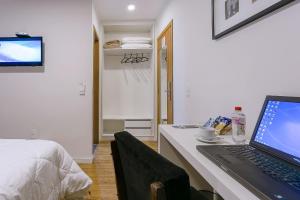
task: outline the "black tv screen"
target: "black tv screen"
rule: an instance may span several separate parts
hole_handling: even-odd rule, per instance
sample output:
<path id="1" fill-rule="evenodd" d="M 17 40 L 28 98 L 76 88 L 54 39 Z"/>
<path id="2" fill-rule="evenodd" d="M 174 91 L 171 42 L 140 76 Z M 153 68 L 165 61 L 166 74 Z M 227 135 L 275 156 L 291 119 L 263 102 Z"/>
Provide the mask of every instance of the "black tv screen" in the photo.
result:
<path id="1" fill-rule="evenodd" d="M 36 37 L 24 38 L 12 37 L 10 38 L 0 38 L 0 66 L 42 66 L 43 64 L 43 41 L 42 37 Z"/>

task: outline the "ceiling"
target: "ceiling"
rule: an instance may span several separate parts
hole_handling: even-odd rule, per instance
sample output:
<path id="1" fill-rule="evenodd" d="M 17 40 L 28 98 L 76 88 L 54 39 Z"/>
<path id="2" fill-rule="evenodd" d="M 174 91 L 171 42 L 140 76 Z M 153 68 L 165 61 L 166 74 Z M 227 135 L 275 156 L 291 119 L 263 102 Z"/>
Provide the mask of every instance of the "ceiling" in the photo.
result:
<path id="1" fill-rule="evenodd" d="M 97 14 L 101 21 L 118 21 L 139 20 L 153 20 L 157 18 L 169 0 L 94 0 Z M 135 4 L 137 9 L 133 12 L 129 12 L 126 7 L 130 4 Z"/>

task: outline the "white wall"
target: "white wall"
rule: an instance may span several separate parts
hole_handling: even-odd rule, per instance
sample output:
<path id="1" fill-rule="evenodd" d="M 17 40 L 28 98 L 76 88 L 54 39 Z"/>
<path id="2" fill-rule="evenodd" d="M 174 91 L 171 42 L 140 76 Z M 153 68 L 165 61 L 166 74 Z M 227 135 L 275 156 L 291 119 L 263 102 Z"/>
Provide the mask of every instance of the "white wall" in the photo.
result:
<path id="1" fill-rule="evenodd" d="M 102 36 L 103 32 L 102 25 L 99 20 L 98 14 L 95 7 L 94 1 L 92 1 L 92 19 L 93 25 L 96 30 L 97 33 L 99 37 Z"/>
<path id="2" fill-rule="evenodd" d="M 95 8 L 95 1 L 92 1 L 93 6 L 92 9 L 92 17 L 93 25 L 96 31 L 99 38 L 100 51 L 99 52 L 100 63 L 99 70 L 99 83 L 100 81 L 99 94 L 100 98 L 99 99 L 99 120 L 99 137 L 101 140 L 103 129 L 103 122 L 102 118 L 103 114 L 103 110 L 102 101 L 103 101 L 102 96 L 103 90 L 102 92 L 102 87 L 103 81 L 102 77 L 104 62 L 104 53 L 103 49 L 104 39 L 104 32 L 103 27 L 97 12 Z M 93 36 L 94 37 L 94 33 Z M 93 39 L 94 42 L 94 38 Z"/>
<path id="3" fill-rule="evenodd" d="M 216 42 L 211 39 L 211 0 L 192 0 L 188 1 L 172 0 L 157 22 L 157 36 L 170 21 L 174 18 L 174 83 L 175 123 L 206 121 L 210 116 L 225 115 L 230 115 L 235 105 L 242 105 L 247 116 L 248 125 L 247 129 L 249 136 L 252 132 L 266 94 L 281 95 L 300 96 L 300 70 L 299 66 L 300 60 L 299 51 L 300 37 L 300 26 L 297 25 L 297 21 L 300 17 L 300 5 L 298 0 L 294 5 L 242 29 Z"/>
<path id="4" fill-rule="evenodd" d="M 2 0 L 0 8 L 0 36 L 13 36 L 15 32 L 20 31 L 27 32 L 33 35 L 39 35 L 44 37 L 45 49 L 45 63 L 44 68 L 1 68 L 0 71 L 0 125 L 1 129 L 0 134 L 0 138 L 30 138 L 33 131 L 32 129 L 36 129 L 37 134 L 35 137 L 46 139 L 55 140 L 64 146 L 74 158 L 83 161 L 88 161 L 92 156 L 92 41 L 92 0 L 25 0 Z M 84 81 L 87 85 L 87 91 L 86 96 L 79 96 L 79 83 Z"/>

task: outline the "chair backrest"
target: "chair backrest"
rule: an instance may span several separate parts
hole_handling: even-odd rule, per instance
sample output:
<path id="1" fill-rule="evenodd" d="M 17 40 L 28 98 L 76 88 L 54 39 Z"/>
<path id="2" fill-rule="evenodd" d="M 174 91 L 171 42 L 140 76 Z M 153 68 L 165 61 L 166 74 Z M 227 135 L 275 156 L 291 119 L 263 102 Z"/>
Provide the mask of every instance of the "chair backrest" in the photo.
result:
<path id="1" fill-rule="evenodd" d="M 122 164 L 121 165 L 121 160 L 117 146 L 116 141 L 112 141 L 114 142 L 111 142 L 111 147 L 113 160 L 115 172 L 117 188 L 118 192 L 118 199 L 121 200 L 128 200 L 128 199 L 126 191 L 126 184 L 123 171 Z"/>
<path id="2" fill-rule="evenodd" d="M 115 134 L 115 140 L 111 145 L 116 174 L 118 192 L 119 194 L 119 200 L 151 200 L 151 190 L 155 189 L 157 183 L 161 184 L 157 191 L 158 199 L 173 200 L 186 200 L 190 199 L 190 189 L 189 178 L 185 171 L 172 163 L 135 138 L 127 132 L 123 132 Z"/>

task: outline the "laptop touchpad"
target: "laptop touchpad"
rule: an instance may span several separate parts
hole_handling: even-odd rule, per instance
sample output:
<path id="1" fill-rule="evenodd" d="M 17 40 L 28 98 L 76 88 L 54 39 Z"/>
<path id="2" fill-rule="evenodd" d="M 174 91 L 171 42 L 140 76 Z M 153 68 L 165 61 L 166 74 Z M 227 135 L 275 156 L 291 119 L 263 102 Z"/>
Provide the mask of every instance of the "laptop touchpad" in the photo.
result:
<path id="1" fill-rule="evenodd" d="M 226 164 L 239 164 L 243 162 L 239 159 L 231 155 L 223 155 L 217 154 L 219 155 L 216 155 L 217 160 L 219 160 L 219 162 Z"/>

